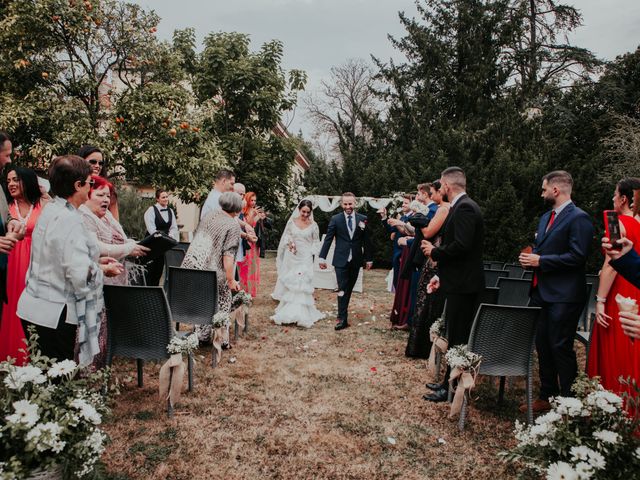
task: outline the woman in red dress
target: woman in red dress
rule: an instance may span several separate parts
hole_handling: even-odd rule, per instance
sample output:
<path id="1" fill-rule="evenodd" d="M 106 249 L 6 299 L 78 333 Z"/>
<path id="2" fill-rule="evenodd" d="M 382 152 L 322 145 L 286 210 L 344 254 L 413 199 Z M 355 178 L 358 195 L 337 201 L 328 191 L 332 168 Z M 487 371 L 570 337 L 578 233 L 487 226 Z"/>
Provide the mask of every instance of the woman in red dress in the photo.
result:
<path id="1" fill-rule="evenodd" d="M 260 283 L 260 256 L 259 247 L 257 242 L 252 242 L 249 249 L 246 250 L 244 259 L 238 263 L 240 282 L 244 290 L 250 294 L 254 299 L 257 295 L 258 287 Z M 256 207 L 257 201 L 257 195 L 253 192 L 247 192 L 244 198 L 245 204 L 240 218 L 255 229 L 258 221 L 264 218 L 264 213 Z"/>
<path id="2" fill-rule="evenodd" d="M 630 388 L 620 383 L 619 378 L 635 378 L 636 382 L 640 382 L 640 375 L 637 366 L 640 362 L 640 351 L 622 330 L 619 319 L 619 310 L 615 299 L 617 295 L 634 299 L 640 305 L 640 290 L 627 281 L 610 266 L 608 257 L 605 257 L 605 262 L 601 270 L 599 286 L 597 294 L 596 321 L 593 326 L 589 355 L 588 374 L 592 376 L 599 376 L 603 387 L 618 394 L 625 392 L 632 393 Z M 634 244 L 635 250 L 640 253 L 640 223 L 634 217 L 630 207 L 633 200 L 633 190 L 640 185 L 639 179 L 623 179 L 617 184 L 613 199 L 614 209 L 618 214 L 622 236 L 629 238 Z"/>
<path id="3" fill-rule="evenodd" d="M 7 275 L 7 301 L 3 306 L 0 327 L 0 361 L 4 361 L 8 357 L 15 358 L 15 365 L 24 365 L 27 359 L 25 353 L 20 351 L 26 349 L 25 336 L 21 322 L 16 313 L 18 301 L 25 287 L 26 275 L 30 260 L 32 235 L 35 226 L 42 209 L 41 192 L 39 188 L 36 174 L 32 170 L 16 167 L 12 167 L 7 176 L 9 194 L 13 200 L 9 206 L 9 211 L 12 218 L 22 221 L 27 226 L 24 238 L 16 243 L 15 247 L 8 256 Z"/>

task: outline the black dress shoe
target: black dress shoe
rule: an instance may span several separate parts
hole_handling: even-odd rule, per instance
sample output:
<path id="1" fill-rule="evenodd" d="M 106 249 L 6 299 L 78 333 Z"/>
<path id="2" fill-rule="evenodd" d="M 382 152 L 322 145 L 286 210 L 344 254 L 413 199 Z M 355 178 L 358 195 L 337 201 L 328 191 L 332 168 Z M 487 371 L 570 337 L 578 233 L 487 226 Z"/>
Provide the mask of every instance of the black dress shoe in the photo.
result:
<path id="1" fill-rule="evenodd" d="M 345 321 L 343 321 L 339 323 L 333 328 L 337 331 L 347 328 L 350 325 Z"/>
<path id="2" fill-rule="evenodd" d="M 444 402 L 448 400 L 448 391 L 446 388 L 442 388 L 435 391 L 431 394 L 423 396 L 423 399 L 432 402 Z"/>
<path id="3" fill-rule="evenodd" d="M 444 383 L 426 383 L 426 388 L 430 389 L 431 390 L 436 391 L 447 387 L 446 386 Z"/>

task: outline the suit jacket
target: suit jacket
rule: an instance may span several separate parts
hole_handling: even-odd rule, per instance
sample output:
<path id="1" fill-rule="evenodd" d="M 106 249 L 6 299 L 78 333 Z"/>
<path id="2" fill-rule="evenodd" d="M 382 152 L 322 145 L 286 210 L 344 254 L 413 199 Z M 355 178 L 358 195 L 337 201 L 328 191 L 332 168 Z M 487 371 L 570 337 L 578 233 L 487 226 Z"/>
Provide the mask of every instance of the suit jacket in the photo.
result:
<path id="1" fill-rule="evenodd" d="M 352 256 L 352 262 L 359 264 L 372 261 L 372 247 L 367 224 L 367 216 L 354 212 L 354 221 L 355 219 L 353 239 L 350 237 L 345 216 L 343 212 L 332 216 L 329 224 L 324 242 L 320 251 L 319 258 L 326 259 L 332 242 L 335 237 L 336 241 L 332 264 L 335 267 L 345 267 L 348 263 L 350 252 Z M 360 227 L 364 224 L 364 228 Z"/>
<path id="2" fill-rule="evenodd" d="M 536 270 L 537 288 L 542 301 L 550 303 L 577 303 L 585 301 L 586 293 L 585 266 L 588 256 L 594 231 L 590 217 L 582 210 L 570 203 L 562 210 L 547 231 L 547 227 L 552 211 L 547 212 L 541 217 L 538 227 L 533 252 L 540 255 L 540 265 Z"/>
<path id="3" fill-rule="evenodd" d="M 440 288 L 445 294 L 450 293 L 471 294 L 483 291 L 485 287 L 483 257 L 484 235 L 484 223 L 480 208 L 466 193 L 452 207 L 442 228 L 442 242 L 440 246 L 433 249 L 430 257 L 438 263 L 438 275 L 440 279 Z"/>
<path id="4" fill-rule="evenodd" d="M 638 288 L 640 288 L 640 256 L 636 251 L 632 250 L 618 259 L 610 261 L 610 265 L 628 281 Z"/>

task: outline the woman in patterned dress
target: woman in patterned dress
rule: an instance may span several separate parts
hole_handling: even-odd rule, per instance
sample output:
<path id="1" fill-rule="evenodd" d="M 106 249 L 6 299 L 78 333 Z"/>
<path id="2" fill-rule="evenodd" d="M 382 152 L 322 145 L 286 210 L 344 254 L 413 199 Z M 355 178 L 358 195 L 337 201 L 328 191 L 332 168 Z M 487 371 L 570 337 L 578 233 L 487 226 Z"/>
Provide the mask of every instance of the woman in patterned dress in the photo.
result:
<path id="1" fill-rule="evenodd" d="M 236 218 L 242 209 L 242 198 L 234 192 L 225 192 L 219 198 L 220 209 L 212 211 L 203 218 L 199 225 L 182 264 L 182 268 L 188 268 L 206 270 L 212 270 L 217 273 L 218 293 L 218 312 L 231 313 L 232 293 L 240 290 L 240 285 L 235 279 L 235 259 L 241 235 L 241 229 Z M 196 327 L 199 340 L 204 343 L 210 343 L 212 339 L 212 329 L 210 325 Z M 228 344 L 228 326 L 225 342 Z"/>

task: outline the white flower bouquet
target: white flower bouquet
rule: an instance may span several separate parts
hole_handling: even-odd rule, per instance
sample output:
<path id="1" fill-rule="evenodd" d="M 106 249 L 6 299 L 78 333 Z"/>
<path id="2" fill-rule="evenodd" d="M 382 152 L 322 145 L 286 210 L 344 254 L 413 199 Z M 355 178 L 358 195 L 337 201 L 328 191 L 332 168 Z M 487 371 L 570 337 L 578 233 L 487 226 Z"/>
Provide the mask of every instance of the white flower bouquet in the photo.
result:
<path id="1" fill-rule="evenodd" d="M 432 338 L 443 337 L 445 332 L 444 331 L 444 320 L 441 318 L 437 318 L 432 324 L 429 330 L 430 336 Z"/>
<path id="2" fill-rule="evenodd" d="M 604 389 L 596 379 L 589 379 L 582 373 L 574 385 L 575 398 L 557 397 L 551 400 L 552 410 L 536 419 L 535 423 L 528 426 L 516 421 L 515 436 L 519 443 L 515 448 L 502 454 L 508 461 L 521 461 L 528 468 L 541 474 L 548 479 L 588 479 L 599 480 L 636 478 L 640 469 L 640 438 L 633 433 L 640 427 L 638 420 L 632 418 L 624 411 L 622 398 Z"/>
<path id="3" fill-rule="evenodd" d="M 60 468 L 65 479 L 82 478 L 92 474 L 103 450 L 106 436 L 100 428 L 103 415 L 107 412 L 106 398 L 98 392 L 106 375 L 100 372 L 80 378 L 80 369 L 73 360 L 54 362 L 43 356 L 32 345 L 29 349 L 30 365 L 16 366 L 6 361 L 0 363 L 0 480 L 28 478 L 35 471 Z M 31 345 L 36 341 L 32 335 Z"/>
<path id="4" fill-rule="evenodd" d="M 247 305 L 245 306 L 250 307 L 252 303 L 252 298 L 250 294 L 243 290 L 241 290 L 233 295 L 232 301 L 232 305 L 231 310 L 234 310 L 242 305 Z"/>
<path id="5" fill-rule="evenodd" d="M 230 317 L 228 313 L 220 311 L 221 312 L 218 312 L 213 316 L 211 324 L 214 329 L 225 327 L 229 325 L 230 321 Z"/>
<path id="6" fill-rule="evenodd" d="M 167 347 L 168 353 L 173 354 L 184 354 L 189 355 L 193 353 L 199 346 L 199 341 L 196 333 L 192 333 L 182 337 L 174 336 L 171 340 Z"/>
<path id="7" fill-rule="evenodd" d="M 467 345 L 457 345 L 448 349 L 445 356 L 448 365 L 453 369 L 458 369 L 463 371 L 475 369 L 479 366 L 482 358 L 481 356 L 472 352 L 467 349 Z"/>

